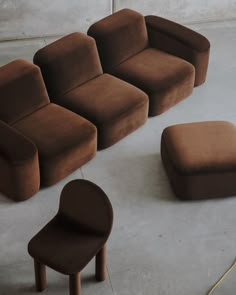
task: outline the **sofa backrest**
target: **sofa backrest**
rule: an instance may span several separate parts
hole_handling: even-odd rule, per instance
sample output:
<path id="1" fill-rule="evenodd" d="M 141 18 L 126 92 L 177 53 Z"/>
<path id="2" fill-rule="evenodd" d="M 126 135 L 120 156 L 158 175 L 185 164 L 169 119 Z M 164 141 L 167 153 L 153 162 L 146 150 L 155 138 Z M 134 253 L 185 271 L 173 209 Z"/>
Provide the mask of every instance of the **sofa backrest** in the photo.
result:
<path id="1" fill-rule="evenodd" d="M 94 78 L 102 73 L 102 69 L 97 50 L 95 40 L 87 35 L 80 33 L 72 33 L 48 45 L 37 52 L 34 57 L 34 63 L 38 65 L 41 69 L 48 92 L 51 98 L 62 95 L 76 87 Z"/>
<path id="2" fill-rule="evenodd" d="M 40 69 L 36 66 L 26 61 L 22 60 L 16 60 L 1 67 L 0 68 L 0 120 L 1 120 L 9 124 L 11 124 L 30 114 L 40 108 L 49 103 L 49 100 L 45 85 L 42 77 Z"/>
<path id="3" fill-rule="evenodd" d="M 144 17 L 139 13 L 129 9 L 123 9 L 97 22 L 90 27 L 87 33 L 96 40 L 97 45 L 101 61 L 104 71 L 108 71 L 117 65 L 141 51 L 148 47 L 148 37 L 147 30 Z"/>

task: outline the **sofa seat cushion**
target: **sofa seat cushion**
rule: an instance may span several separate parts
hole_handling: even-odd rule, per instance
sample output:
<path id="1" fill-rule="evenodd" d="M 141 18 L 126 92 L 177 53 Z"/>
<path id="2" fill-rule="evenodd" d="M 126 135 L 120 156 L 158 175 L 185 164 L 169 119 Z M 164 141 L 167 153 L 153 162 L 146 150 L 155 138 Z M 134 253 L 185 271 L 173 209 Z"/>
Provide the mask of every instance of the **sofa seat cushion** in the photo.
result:
<path id="1" fill-rule="evenodd" d="M 179 198 L 186 199 L 195 199 L 220 197 L 236 195 L 236 128 L 232 123 L 221 121 L 214 121 L 210 122 L 202 122 L 176 125 L 168 127 L 163 131 L 161 143 L 161 149 L 162 159 L 172 186 L 174 191 Z"/>
<path id="2" fill-rule="evenodd" d="M 130 58 L 112 69 L 110 73 L 138 87 L 144 91 L 149 95 L 149 115 L 152 116 L 160 114 L 191 94 L 194 86 L 195 71 L 193 66 L 184 60 L 154 48 L 148 48 Z"/>
<path id="3" fill-rule="evenodd" d="M 139 89 L 117 78 L 107 74 L 103 74 L 78 87 L 53 101 L 59 104 L 88 119 L 90 121 L 97 126 L 98 132 L 98 146 L 100 149 L 110 146 L 124 137 L 146 122 L 148 109 L 148 98 L 146 94 Z"/>
<path id="4" fill-rule="evenodd" d="M 94 156 L 96 151 L 96 130 L 95 126 L 83 118 L 61 107 L 51 103 L 14 124 L 13 126 L 37 145 L 39 155 L 40 167 L 41 185 L 50 185 L 60 180 L 79 167 Z"/>

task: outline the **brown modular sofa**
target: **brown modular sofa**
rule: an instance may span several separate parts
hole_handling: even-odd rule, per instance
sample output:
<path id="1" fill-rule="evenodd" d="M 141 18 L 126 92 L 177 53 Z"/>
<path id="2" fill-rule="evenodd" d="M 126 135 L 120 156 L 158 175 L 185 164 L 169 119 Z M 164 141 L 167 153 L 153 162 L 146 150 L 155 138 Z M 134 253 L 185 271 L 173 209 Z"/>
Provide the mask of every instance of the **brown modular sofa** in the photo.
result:
<path id="1" fill-rule="evenodd" d="M 41 69 L 25 61 L 17 60 L 0 68 L 0 88 L 1 92 L 0 107 L 0 191 L 15 200 L 25 200 L 31 196 L 42 186 L 52 185 L 88 161 L 95 155 L 97 147 L 102 149 L 112 145 L 145 123 L 148 115 L 156 115 L 163 112 L 191 93 L 193 87 L 202 84 L 206 77 L 210 46 L 209 41 L 201 35 L 173 22 L 154 16 L 144 17 L 140 14 L 129 9 L 124 9 L 92 25 L 87 33 L 97 40 L 81 33 L 73 33 L 39 50 L 34 57 L 34 61 Z M 48 93 L 54 103 L 50 103 Z"/>
<path id="2" fill-rule="evenodd" d="M 56 103 L 86 118 L 96 126 L 98 131 L 98 148 L 102 149 L 112 145 L 145 123 L 148 115 L 148 98 L 146 94 L 139 89 L 109 74 L 103 74 L 102 68 L 94 39 L 81 33 L 73 33 L 58 40 L 39 50 L 34 57 L 34 63 L 38 65 L 41 69 L 44 79 L 51 101 Z"/>
<path id="3" fill-rule="evenodd" d="M 207 71 L 210 47 L 209 41 L 201 35 L 183 26 L 157 16 L 148 16 L 144 17 L 140 14 L 130 9 L 123 9 L 97 22 L 90 27 L 88 31 L 88 35 L 92 36 L 96 41 L 101 61 L 104 71 L 120 78 L 138 87 L 144 91 L 149 95 L 149 115 L 154 116 L 162 113 L 183 99 L 191 94 L 194 85 L 197 86 L 201 84 L 205 81 Z"/>
<path id="4" fill-rule="evenodd" d="M 29 254 L 34 258 L 36 286 L 37 291 L 43 291 L 46 287 L 46 271 L 45 266 L 48 266 L 57 271 L 70 276 L 70 295 L 80 295 L 80 273 L 90 260 L 96 256 L 96 278 L 99 282 L 105 280 L 106 274 L 106 242 L 111 232 L 113 221 L 113 210 L 110 202 L 108 198 L 101 188 L 89 181 L 81 179 L 77 179 L 70 182 L 64 187 L 61 194 L 59 210 L 55 217 L 31 240 L 28 246 Z"/>
<path id="5" fill-rule="evenodd" d="M 40 185 L 45 186 L 51 185 L 60 180 L 92 158 L 96 154 L 97 140 L 96 127 L 88 121 L 72 112 L 50 102 L 40 70 L 37 66 L 22 60 L 16 60 L 0 68 L 0 89 L 1 93 L 0 106 L 0 191 L 16 201 L 24 200 L 30 197 L 38 191 Z"/>

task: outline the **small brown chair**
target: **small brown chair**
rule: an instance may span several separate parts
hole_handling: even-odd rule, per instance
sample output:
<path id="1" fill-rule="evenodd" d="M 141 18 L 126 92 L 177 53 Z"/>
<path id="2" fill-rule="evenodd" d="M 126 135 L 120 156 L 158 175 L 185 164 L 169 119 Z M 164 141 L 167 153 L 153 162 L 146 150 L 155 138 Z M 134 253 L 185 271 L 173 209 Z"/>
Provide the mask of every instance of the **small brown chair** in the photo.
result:
<path id="1" fill-rule="evenodd" d="M 39 68 L 31 63 L 21 60 L 16 60 L 0 68 L 0 90 L 1 94 L 0 103 L 0 191 L 16 201 L 21 201 L 30 197 L 38 191 L 40 186 L 48 186 L 57 182 L 92 158 L 96 154 L 97 142 L 96 128 L 92 123 L 68 110 L 52 103 L 50 103 L 44 82 Z"/>
<path id="2" fill-rule="evenodd" d="M 39 50 L 34 57 L 34 63 L 38 65 L 41 69 L 44 79 L 51 101 L 64 107 L 82 116 L 90 121 L 97 127 L 98 133 L 98 149 L 103 149 L 109 147 L 129 134 L 145 123 L 148 115 L 148 98 L 146 94 L 139 89 L 111 75 L 103 73 L 96 46 L 94 39 L 82 33 L 72 33 Z"/>
<path id="3" fill-rule="evenodd" d="M 210 45 L 208 40 L 201 35 L 183 26 L 157 16 L 144 16 L 130 9 L 123 9 L 97 22 L 90 27 L 88 31 L 88 35 L 92 36 L 96 41 L 101 61 L 104 71 L 113 75 L 132 84 L 146 92 L 149 96 L 149 115 L 154 116 L 162 113 L 192 93 L 193 87 L 201 84 L 205 81 L 207 71 Z"/>
<path id="4" fill-rule="evenodd" d="M 174 192 L 180 199 L 189 200 L 226 197 L 236 195 L 236 126 L 229 122 L 221 121 L 211 121 L 207 122 L 200 122 L 183 124 L 179 124 L 167 127 L 163 132 L 161 142 L 161 153 L 163 162 L 169 179 Z"/>
<path id="5" fill-rule="evenodd" d="M 28 249 L 29 253 L 34 259 L 36 287 L 37 291 L 43 291 L 46 287 L 46 270 L 45 265 L 59 272 L 70 276 L 69 277 L 70 295 L 80 295 L 80 273 L 92 258 L 96 255 L 96 278 L 99 282 L 105 280 L 106 272 L 106 242 L 111 232 L 113 220 L 113 211 L 109 200 L 105 193 L 96 185 L 89 181 L 80 179 L 69 182 L 62 191 L 61 196 L 59 210 L 55 217 L 29 242 Z"/>

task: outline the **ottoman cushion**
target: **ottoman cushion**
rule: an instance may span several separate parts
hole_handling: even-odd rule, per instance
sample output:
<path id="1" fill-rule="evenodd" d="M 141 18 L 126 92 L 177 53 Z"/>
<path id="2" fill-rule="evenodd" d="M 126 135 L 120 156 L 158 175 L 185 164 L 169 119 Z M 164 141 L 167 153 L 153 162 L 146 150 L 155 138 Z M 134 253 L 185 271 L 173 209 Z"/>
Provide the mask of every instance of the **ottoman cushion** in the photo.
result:
<path id="1" fill-rule="evenodd" d="M 232 123 L 221 121 L 212 121 L 210 122 L 203 122 L 183 124 L 167 127 L 163 132 L 161 142 L 161 155 L 165 167 L 172 187 L 176 195 L 182 199 L 197 199 L 222 197 L 236 195 L 236 128 Z"/>

